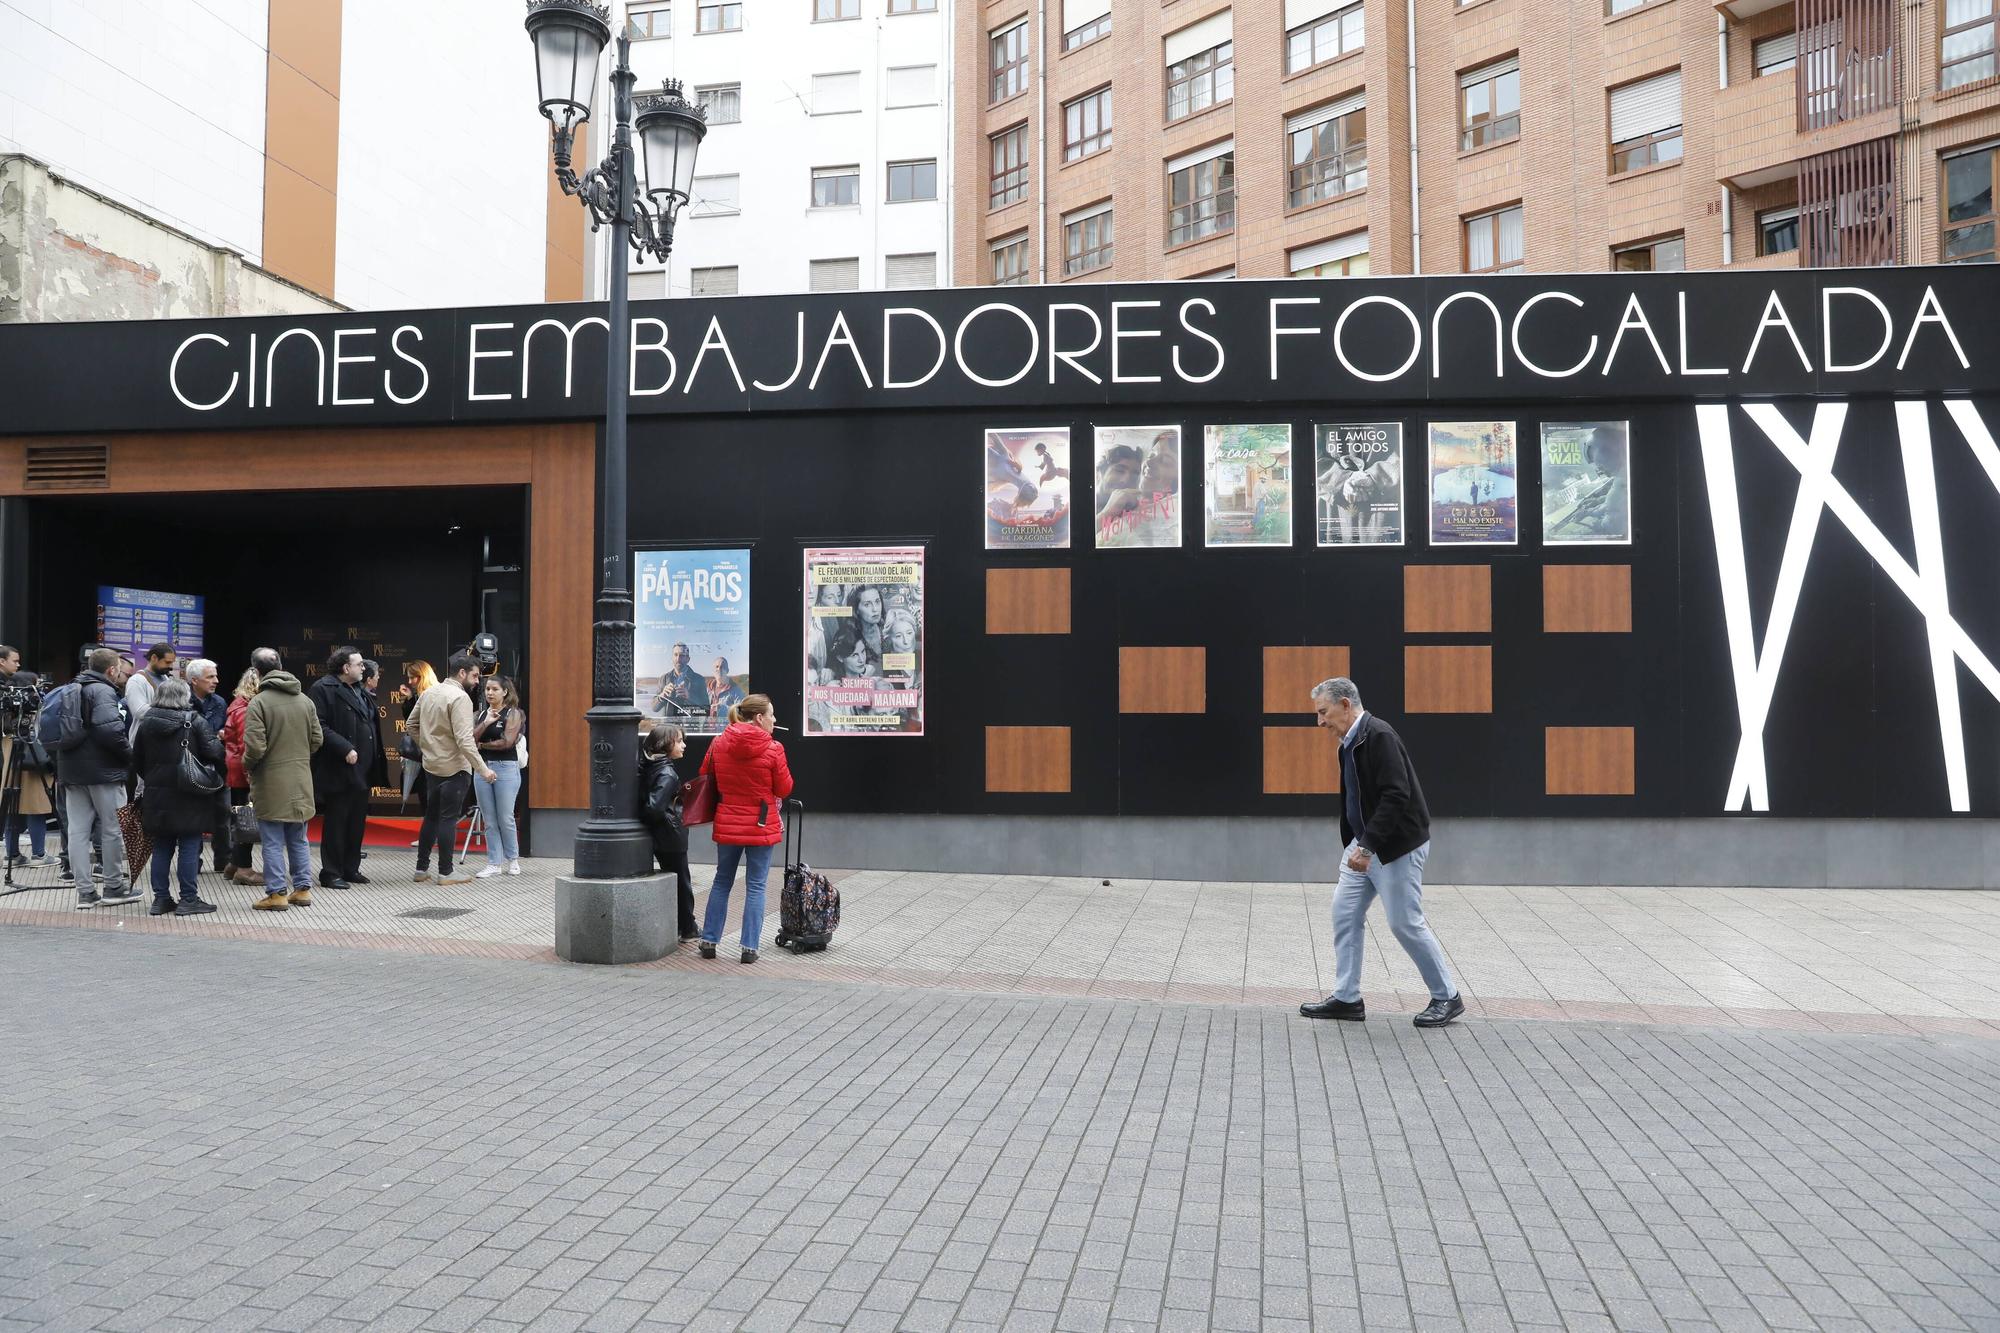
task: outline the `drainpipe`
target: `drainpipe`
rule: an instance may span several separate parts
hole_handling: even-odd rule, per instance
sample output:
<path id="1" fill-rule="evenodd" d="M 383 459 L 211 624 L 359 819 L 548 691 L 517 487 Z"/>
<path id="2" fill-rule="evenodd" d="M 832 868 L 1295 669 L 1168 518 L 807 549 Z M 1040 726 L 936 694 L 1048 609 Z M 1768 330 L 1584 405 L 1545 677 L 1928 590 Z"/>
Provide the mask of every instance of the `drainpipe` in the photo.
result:
<path id="1" fill-rule="evenodd" d="M 1037 196 L 1036 227 L 1039 283 L 1048 282 L 1047 252 L 1048 244 L 1047 187 L 1049 176 L 1046 105 L 1047 101 L 1049 48 L 1046 39 L 1046 0 L 1037 0 L 1034 38 L 1036 55 L 1037 99 L 1036 123 L 1031 140 L 1034 144 L 1034 155 L 1042 159 L 1037 173 Z"/>
<path id="2" fill-rule="evenodd" d="M 1417 78 L 1417 61 L 1415 0 L 1404 0 L 1406 20 L 1406 41 L 1408 141 L 1411 217 L 1412 274 L 1422 274 L 1421 244 L 1422 225 L 1420 205 Z"/>
<path id="3" fill-rule="evenodd" d="M 1726 183 L 1721 186 L 1722 244 L 1722 263 L 1726 267 L 1734 262 L 1732 193 Z"/>
<path id="4" fill-rule="evenodd" d="M 1717 16 L 1718 87 L 1725 90 L 1729 85 L 1728 46 L 1727 17 L 1719 10 Z"/>

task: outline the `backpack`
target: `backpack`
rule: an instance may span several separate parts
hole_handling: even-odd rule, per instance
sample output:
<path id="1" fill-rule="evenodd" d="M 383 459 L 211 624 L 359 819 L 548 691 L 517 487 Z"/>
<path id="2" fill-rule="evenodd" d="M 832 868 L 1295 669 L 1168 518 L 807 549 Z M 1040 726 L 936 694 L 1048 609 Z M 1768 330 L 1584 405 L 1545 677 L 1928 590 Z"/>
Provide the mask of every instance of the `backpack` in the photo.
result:
<path id="1" fill-rule="evenodd" d="M 35 731 L 36 740 L 51 754 L 59 749 L 64 733 L 79 707 L 80 688 L 74 680 L 56 688 L 44 700 Z"/>

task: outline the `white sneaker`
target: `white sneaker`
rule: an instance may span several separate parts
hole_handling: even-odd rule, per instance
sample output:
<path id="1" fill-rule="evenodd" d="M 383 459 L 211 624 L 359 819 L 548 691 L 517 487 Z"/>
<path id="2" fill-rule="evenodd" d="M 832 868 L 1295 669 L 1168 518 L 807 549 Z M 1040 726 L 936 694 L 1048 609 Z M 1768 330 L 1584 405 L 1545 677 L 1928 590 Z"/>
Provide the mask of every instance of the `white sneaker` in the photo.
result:
<path id="1" fill-rule="evenodd" d="M 506 868 L 506 874 L 514 876 L 518 876 L 522 874 L 521 862 L 517 859 L 510 862 Z"/>
<path id="2" fill-rule="evenodd" d="M 507 872 L 501 866 L 489 865 L 476 872 L 475 879 L 485 879 L 499 876 Z"/>

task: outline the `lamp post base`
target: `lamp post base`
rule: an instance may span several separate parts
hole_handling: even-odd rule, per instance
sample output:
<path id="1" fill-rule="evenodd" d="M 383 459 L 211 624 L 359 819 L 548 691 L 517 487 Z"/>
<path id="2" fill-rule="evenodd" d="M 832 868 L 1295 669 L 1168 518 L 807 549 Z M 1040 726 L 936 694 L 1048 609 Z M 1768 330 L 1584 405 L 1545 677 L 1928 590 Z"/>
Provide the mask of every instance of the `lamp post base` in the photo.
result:
<path id="1" fill-rule="evenodd" d="M 559 958 L 571 962 L 595 964 L 629 964 L 657 961 L 679 948 L 677 890 L 674 876 L 656 874 L 636 878 L 610 879 L 557 876 L 554 900 L 555 950 Z"/>

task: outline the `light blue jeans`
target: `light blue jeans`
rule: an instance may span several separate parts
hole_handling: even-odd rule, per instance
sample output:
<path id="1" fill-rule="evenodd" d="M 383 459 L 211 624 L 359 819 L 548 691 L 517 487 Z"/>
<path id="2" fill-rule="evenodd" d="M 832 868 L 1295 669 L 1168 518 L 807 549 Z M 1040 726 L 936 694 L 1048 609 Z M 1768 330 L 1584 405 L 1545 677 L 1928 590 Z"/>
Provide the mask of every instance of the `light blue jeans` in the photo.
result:
<path id="1" fill-rule="evenodd" d="M 1448 1000 L 1456 991 L 1439 944 L 1422 912 L 1422 870 L 1430 850 L 1428 841 L 1390 863 L 1372 859 L 1366 872 L 1353 871 L 1345 864 L 1353 844 L 1342 850 L 1340 875 L 1333 895 L 1332 914 L 1337 982 L 1331 998 L 1348 1002 L 1360 1000 L 1360 982 L 1365 944 L 1365 916 L 1370 905 L 1379 895 L 1390 929 L 1415 964 L 1433 1000 Z"/>
<path id="2" fill-rule="evenodd" d="M 309 890 L 313 885 L 313 873 L 306 823 L 265 821 L 260 819 L 258 823 L 263 852 L 266 893 L 277 893 L 290 891 Z"/>
<path id="3" fill-rule="evenodd" d="M 477 774 L 473 775 L 475 794 L 485 828 L 484 839 L 489 865 L 502 868 L 520 856 L 516 812 L 517 800 L 522 781 L 519 763 L 513 760 L 494 760 L 489 762 L 498 779 L 490 784 Z"/>
<path id="4" fill-rule="evenodd" d="M 717 843 L 717 871 L 707 901 L 701 941 L 711 944 L 719 943 L 726 920 L 729 898 L 740 860 L 745 864 L 745 889 L 740 947 L 750 950 L 758 949 L 765 910 L 766 887 L 774 850 L 772 846 L 744 846 Z"/>

